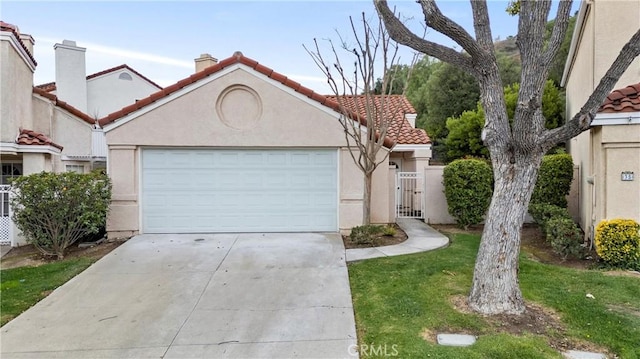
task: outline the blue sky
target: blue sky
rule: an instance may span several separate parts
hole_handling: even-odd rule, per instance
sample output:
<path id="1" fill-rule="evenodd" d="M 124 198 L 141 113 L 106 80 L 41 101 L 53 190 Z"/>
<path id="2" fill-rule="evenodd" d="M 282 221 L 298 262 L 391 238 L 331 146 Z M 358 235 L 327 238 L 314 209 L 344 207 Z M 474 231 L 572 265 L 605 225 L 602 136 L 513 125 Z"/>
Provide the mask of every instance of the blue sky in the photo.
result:
<path id="1" fill-rule="evenodd" d="M 321 93 L 330 93 L 322 74 L 301 45 L 313 46 L 313 38 L 338 40 L 337 32 L 350 39 L 349 16 L 360 18 L 362 12 L 374 20 L 376 15 L 371 1 L 217 1 L 179 2 L 160 1 L 100 2 L 88 1 L 60 2 L 4 1 L 0 3 L 0 17 L 3 21 L 17 25 L 21 32 L 31 34 L 36 40 L 35 55 L 38 65 L 34 80 L 36 84 L 55 81 L 53 45 L 65 39 L 77 41 L 78 46 L 86 47 L 87 75 L 125 63 L 164 87 L 192 74 L 194 70 L 193 59 L 205 52 L 221 60 L 230 56 L 237 51 Z M 517 18 L 507 15 L 504 11 L 507 1 L 489 1 L 493 38 L 515 35 L 517 28 Z M 442 11 L 473 33 L 470 5 L 468 1 L 441 1 L 440 6 Z M 409 26 L 420 30 L 422 15 L 420 8 L 413 0 L 389 1 L 405 16 L 410 17 Z M 435 33 L 428 33 L 427 38 L 449 45 L 453 44 Z M 402 62 L 407 63 L 411 60 L 411 52 L 406 48 L 402 53 Z"/>

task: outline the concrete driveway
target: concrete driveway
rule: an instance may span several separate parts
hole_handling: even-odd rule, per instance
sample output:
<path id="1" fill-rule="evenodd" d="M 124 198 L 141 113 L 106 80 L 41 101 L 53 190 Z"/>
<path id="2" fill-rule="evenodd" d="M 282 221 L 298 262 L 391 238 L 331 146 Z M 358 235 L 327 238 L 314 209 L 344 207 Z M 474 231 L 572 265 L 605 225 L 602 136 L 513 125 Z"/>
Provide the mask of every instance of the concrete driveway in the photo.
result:
<path id="1" fill-rule="evenodd" d="M 1 358 L 8 358 L 259 358 L 344 358 L 355 352 L 356 339 L 355 325 L 343 245 L 339 234 L 182 234 L 178 235 L 140 235 L 130 240 L 1 329 Z"/>

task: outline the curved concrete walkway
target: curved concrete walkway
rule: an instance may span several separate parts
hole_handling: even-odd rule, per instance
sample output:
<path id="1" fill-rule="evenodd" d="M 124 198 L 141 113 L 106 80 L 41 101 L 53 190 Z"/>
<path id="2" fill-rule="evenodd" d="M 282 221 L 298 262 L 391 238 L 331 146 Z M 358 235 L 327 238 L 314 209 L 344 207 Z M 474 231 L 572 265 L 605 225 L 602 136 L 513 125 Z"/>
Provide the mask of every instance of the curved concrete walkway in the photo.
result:
<path id="1" fill-rule="evenodd" d="M 347 262 L 351 262 L 368 259 L 381 257 L 403 255 L 428 251 L 444 247 L 449 244 L 449 239 L 439 232 L 435 230 L 419 219 L 397 219 L 396 223 L 405 231 L 408 237 L 406 241 L 399 244 L 381 247 L 349 249 L 346 250 L 346 258 Z"/>

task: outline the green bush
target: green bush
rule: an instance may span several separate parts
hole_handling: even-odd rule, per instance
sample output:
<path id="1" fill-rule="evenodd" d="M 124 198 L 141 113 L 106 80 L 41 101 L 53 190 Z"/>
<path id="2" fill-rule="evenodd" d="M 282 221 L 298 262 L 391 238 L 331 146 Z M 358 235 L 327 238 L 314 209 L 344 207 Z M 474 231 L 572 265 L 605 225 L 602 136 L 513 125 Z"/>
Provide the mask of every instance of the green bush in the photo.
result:
<path id="1" fill-rule="evenodd" d="M 546 236 L 551 245 L 554 252 L 562 256 L 566 259 L 569 256 L 580 258 L 584 257 L 583 237 L 580 229 L 572 219 L 561 216 L 555 216 L 548 220 L 546 224 Z"/>
<path id="2" fill-rule="evenodd" d="M 81 174 L 72 172 L 60 173 L 43 172 L 16 178 L 12 183 L 12 192 L 11 205 L 13 209 L 13 221 L 26 238 L 27 242 L 33 244 L 42 254 L 63 258 L 66 248 L 84 236 L 98 232 L 105 226 L 111 195 L 111 182 L 106 175 L 97 173 Z"/>
<path id="3" fill-rule="evenodd" d="M 386 227 L 385 225 L 382 231 L 382 232 L 384 236 L 395 236 L 397 231 L 396 230 L 392 225 L 387 225 Z"/>
<path id="4" fill-rule="evenodd" d="M 600 222 L 596 228 L 596 234 L 595 241 L 597 254 L 607 263 L 613 266 L 632 269 L 640 269 L 640 224 L 630 219 L 614 219 L 612 220 L 604 220 Z"/>
<path id="5" fill-rule="evenodd" d="M 383 226 L 377 225 L 365 225 L 353 227 L 350 234 L 350 238 L 355 244 L 362 245 L 369 245 L 373 244 L 375 236 L 383 232 Z"/>
<path id="6" fill-rule="evenodd" d="M 443 174 L 443 180 L 449 213 L 456 219 L 458 225 L 466 229 L 469 225 L 481 223 L 491 201 L 493 182 L 493 176 L 491 166 L 483 161 L 475 159 L 455 160 L 445 167 Z"/>
<path id="7" fill-rule="evenodd" d="M 571 217 L 567 209 L 555 205 L 543 203 L 539 203 L 535 204 L 531 204 L 529 207 L 529 212 L 535 221 L 540 227 L 543 232 L 547 233 L 547 224 L 551 219 L 556 218 L 560 218 L 567 219 L 571 220 Z"/>
<path id="8" fill-rule="evenodd" d="M 531 203 L 546 203 L 555 205 L 563 208 L 567 206 L 566 196 L 569 194 L 572 180 L 573 180 L 573 162 L 570 154 L 556 154 L 544 156 L 541 163 L 535 188 L 531 199 Z"/>

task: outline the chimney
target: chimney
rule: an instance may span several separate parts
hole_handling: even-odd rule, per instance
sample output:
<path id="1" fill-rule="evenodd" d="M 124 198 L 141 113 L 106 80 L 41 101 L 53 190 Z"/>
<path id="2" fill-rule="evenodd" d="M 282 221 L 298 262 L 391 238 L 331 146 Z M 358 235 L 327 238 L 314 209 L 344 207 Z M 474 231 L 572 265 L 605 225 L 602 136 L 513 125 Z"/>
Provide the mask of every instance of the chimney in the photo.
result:
<path id="1" fill-rule="evenodd" d="M 76 41 L 63 40 L 62 44 L 54 44 L 55 56 L 55 68 L 56 94 L 59 99 L 66 102 L 72 106 L 85 113 L 87 112 L 87 94 L 86 71 L 85 55 L 86 49 L 76 46 Z"/>
<path id="2" fill-rule="evenodd" d="M 200 55 L 200 57 L 195 59 L 195 68 L 196 72 L 199 72 L 205 69 L 218 63 L 218 60 L 207 53 L 205 53 Z"/>
<path id="3" fill-rule="evenodd" d="M 20 34 L 20 39 L 24 44 L 32 55 L 34 54 L 34 47 L 35 41 L 33 37 L 31 35 L 27 34 Z"/>
<path id="4" fill-rule="evenodd" d="M 409 113 L 405 114 L 405 119 L 408 121 L 412 128 L 415 128 L 415 124 L 417 116 L 417 114 L 414 114 Z"/>

